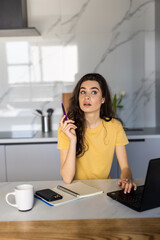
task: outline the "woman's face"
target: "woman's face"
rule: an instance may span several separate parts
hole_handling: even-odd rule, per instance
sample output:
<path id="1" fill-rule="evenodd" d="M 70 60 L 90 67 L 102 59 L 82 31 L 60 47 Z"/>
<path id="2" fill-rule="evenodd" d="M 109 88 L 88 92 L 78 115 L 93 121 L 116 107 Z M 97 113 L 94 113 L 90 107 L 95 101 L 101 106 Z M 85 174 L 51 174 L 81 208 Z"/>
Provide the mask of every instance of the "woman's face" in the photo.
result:
<path id="1" fill-rule="evenodd" d="M 86 113 L 95 112 L 99 112 L 100 110 L 101 104 L 105 102 L 105 98 L 102 97 L 102 92 L 99 83 L 96 81 L 87 80 L 82 83 L 80 87 L 79 98 L 79 104 L 82 111 Z"/>

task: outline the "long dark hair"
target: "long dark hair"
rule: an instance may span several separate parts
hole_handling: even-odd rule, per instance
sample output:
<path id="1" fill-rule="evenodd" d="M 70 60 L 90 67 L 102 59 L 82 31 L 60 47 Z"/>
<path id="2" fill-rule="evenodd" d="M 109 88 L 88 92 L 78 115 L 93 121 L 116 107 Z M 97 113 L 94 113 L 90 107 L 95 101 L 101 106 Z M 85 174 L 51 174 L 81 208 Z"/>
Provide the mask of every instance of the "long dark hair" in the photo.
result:
<path id="1" fill-rule="evenodd" d="M 82 83 L 88 80 L 92 81 L 96 81 L 99 83 L 102 93 L 102 98 L 105 98 L 105 102 L 101 105 L 100 112 L 100 118 L 105 120 L 106 121 L 110 121 L 115 115 L 112 105 L 112 100 L 108 85 L 104 77 L 101 75 L 97 73 L 89 73 L 85 75 L 84 75 L 77 83 L 73 91 L 72 97 L 71 97 L 67 114 L 70 119 L 74 120 L 77 127 L 76 131 L 77 137 L 76 155 L 78 156 L 82 156 L 86 150 L 86 146 L 84 143 L 85 125 L 84 112 L 80 109 L 79 102 L 79 96 L 80 88 Z"/>

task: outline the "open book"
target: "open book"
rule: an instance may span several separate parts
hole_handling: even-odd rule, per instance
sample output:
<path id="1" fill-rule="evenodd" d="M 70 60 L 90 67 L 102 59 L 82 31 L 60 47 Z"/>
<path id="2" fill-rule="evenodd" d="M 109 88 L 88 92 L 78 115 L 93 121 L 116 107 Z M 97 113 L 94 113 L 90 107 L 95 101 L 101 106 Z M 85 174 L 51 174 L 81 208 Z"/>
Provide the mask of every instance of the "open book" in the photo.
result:
<path id="1" fill-rule="evenodd" d="M 98 189 L 94 187 L 92 187 L 82 182 L 77 182 L 75 183 L 68 184 L 61 186 L 58 185 L 58 186 L 52 189 L 54 191 L 58 193 L 63 197 L 62 199 L 50 202 L 47 201 L 36 195 L 34 196 L 38 199 L 39 199 L 44 202 L 51 206 L 57 206 L 73 201 L 80 199 L 89 197 L 103 193 L 103 191 Z"/>

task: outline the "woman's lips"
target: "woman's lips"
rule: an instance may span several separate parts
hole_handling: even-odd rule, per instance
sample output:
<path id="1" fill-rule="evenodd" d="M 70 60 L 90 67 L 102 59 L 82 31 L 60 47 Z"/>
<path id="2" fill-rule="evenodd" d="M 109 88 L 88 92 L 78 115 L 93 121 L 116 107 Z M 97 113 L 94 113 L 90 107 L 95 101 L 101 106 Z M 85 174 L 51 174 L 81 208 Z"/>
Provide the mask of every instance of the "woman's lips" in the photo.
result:
<path id="1" fill-rule="evenodd" d="M 90 107 L 92 105 L 89 103 L 84 103 L 83 105 L 86 107 Z"/>

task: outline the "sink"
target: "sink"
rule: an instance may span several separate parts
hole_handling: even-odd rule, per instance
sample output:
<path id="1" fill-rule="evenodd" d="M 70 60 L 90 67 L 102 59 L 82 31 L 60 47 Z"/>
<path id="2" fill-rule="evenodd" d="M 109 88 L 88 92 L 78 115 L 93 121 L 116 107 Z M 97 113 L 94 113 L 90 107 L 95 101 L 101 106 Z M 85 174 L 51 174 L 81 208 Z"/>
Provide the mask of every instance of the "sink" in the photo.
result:
<path id="1" fill-rule="evenodd" d="M 7 139 L 22 138 L 32 138 L 36 133 L 36 131 L 31 130 L 28 130 L 24 131 L 8 131 L 0 132 L 0 139 Z"/>

